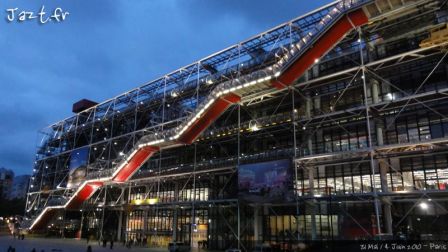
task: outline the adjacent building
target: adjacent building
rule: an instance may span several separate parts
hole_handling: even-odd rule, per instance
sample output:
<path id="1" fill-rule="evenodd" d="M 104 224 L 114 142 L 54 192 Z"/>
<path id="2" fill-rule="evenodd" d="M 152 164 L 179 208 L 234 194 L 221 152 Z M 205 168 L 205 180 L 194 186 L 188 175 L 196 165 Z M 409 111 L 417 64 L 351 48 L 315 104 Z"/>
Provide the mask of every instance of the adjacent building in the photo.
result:
<path id="1" fill-rule="evenodd" d="M 13 181 L 12 186 L 9 195 L 9 199 L 25 199 L 28 189 L 29 181 L 31 176 L 29 175 L 21 175 L 13 177 Z"/>
<path id="2" fill-rule="evenodd" d="M 7 197 L 8 199 L 11 192 L 14 177 L 14 173 L 13 171 L 2 167 L 1 169 L 0 167 L 0 198 L 6 199 Z"/>

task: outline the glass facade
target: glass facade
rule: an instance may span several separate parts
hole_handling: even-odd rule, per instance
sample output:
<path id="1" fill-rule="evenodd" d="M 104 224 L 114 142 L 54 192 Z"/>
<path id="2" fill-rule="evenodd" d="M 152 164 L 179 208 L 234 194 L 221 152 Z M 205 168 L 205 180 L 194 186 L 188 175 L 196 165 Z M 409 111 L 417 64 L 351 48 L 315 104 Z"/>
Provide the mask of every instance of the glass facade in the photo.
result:
<path id="1" fill-rule="evenodd" d="M 378 239 L 379 235 L 397 239 L 448 238 L 442 224 L 447 222 L 448 144 L 448 70 L 445 51 L 438 48 L 420 48 L 420 42 L 429 36 L 431 28 L 441 22 L 447 7 L 443 6 L 442 11 L 410 12 L 375 26 L 370 24 L 362 28 L 361 40 L 356 32 L 350 33 L 333 49 L 312 66 L 290 89 L 251 95 L 226 111 L 190 145 L 180 145 L 164 149 L 151 157 L 128 181 L 107 186 L 94 194 L 84 206 L 83 236 L 93 232 L 99 237 L 110 233 L 119 240 L 150 247 L 167 247 L 170 241 L 181 241 L 194 247 L 221 250 L 240 247 L 247 252 L 262 242 L 283 251 L 295 250 L 298 242 L 318 240 L 345 240 Z M 164 98 L 160 104 L 152 101 L 149 96 L 161 93 L 139 89 L 135 95 L 149 98 L 138 102 L 126 114 L 120 102 L 114 105 L 122 111 L 103 121 L 109 110 L 98 106 L 96 113 L 79 115 L 78 124 L 91 122 L 95 127 L 87 129 L 78 126 L 72 145 L 79 148 L 89 143 L 89 172 L 107 174 L 120 158 L 120 152 L 129 151 L 144 131 L 163 132 L 156 126 L 170 118 L 167 128 L 174 128 L 179 124 L 174 119 L 191 113 L 191 106 L 195 105 L 194 92 L 199 92 L 199 101 L 210 89 L 214 81 L 207 79 L 191 90 Z M 57 157 L 45 154 L 46 148 L 35 166 L 44 167 L 35 173 L 41 177 L 39 188 L 47 190 L 60 179 L 58 171 L 67 170 L 69 155 L 59 150 Z M 277 173 L 253 169 L 244 174 L 252 184 L 247 192 L 266 201 L 250 201 L 239 197 L 242 185 L 238 171 L 240 166 L 286 160 L 294 165 L 287 171 L 288 182 Z M 283 194 L 280 201 L 270 202 L 268 195 L 278 192 L 281 185 L 291 193 L 292 199 Z M 179 104 L 191 104 L 189 111 L 178 111 Z M 241 72 L 228 70 L 227 75 L 233 78 Z M 68 144 L 62 150 L 71 150 L 72 146 Z M 360 67 L 361 56 L 365 65 Z"/>

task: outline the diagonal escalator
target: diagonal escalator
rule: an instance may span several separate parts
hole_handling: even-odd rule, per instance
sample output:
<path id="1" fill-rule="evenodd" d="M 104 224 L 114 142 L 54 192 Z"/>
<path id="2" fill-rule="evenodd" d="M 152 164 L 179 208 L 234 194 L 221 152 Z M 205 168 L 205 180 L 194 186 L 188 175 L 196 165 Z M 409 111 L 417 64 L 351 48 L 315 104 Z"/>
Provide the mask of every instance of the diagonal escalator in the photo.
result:
<path id="1" fill-rule="evenodd" d="M 129 152 L 123 155 L 110 174 L 91 178 L 84 182 L 77 188 L 67 192 L 64 196 L 65 200 L 54 205 L 47 205 L 35 216 L 26 225 L 29 230 L 42 230 L 58 209 L 77 209 L 106 183 L 121 183 L 126 181 L 155 153 L 162 149 L 171 148 L 193 143 L 200 135 L 206 129 L 223 113 L 230 107 L 239 102 L 246 96 L 262 91 L 273 89 L 285 89 L 289 87 L 323 56 L 328 52 L 352 30 L 369 22 L 373 15 L 363 7 L 376 1 L 363 0 L 351 1 L 342 0 L 336 3 L 314 28 L 302 37 L 298 42 L 291 44 L 290 48 L 270 66 L 239 77 L 236 79 L 228 80 L 218 84 L 198 106 L 193 114 L 183 120 L 177 127 L 166 130 L 161 134 L 147 135 L 142 137 Z M 408 1 L 398 1 L 404 5 Z M 385 14 L 381 12 L 376 16 Z"/>

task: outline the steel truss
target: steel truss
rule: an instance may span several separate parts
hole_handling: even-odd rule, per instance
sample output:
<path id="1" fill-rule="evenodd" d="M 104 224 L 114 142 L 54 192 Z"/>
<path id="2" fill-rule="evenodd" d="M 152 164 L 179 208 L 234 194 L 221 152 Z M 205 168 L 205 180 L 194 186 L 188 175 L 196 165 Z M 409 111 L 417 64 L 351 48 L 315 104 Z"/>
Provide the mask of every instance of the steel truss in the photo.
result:
<path id="1" fill-rule="evenodd" d="M 82 204 L 81 219 L 102 219 L 97 231 L 99 239 L 104 236 L 109 216 L 119 216 L 119 227 L 115 237 L 124 238 L 127 231 L 126 220 L 134 210 L 144 211 L 148 220 L 148 211 L 155 211 L 155 217 L 167 209 L 176 212 L 182 207 L 194 221 L 198 211 L 217 209 L 218 221 L 233 235 L 229 245 L 247 250 L 254 246 L 247 240 L 259 238 L 259 234 L 251 229 L 249 223 L 258 221 L 257 216 L 247 217 L 256 212 L 271 213 L 276 216 L 282 216 L 276 204 L 265 208 L 249 204 L 249 210 L 231 192 L 237 177 L 237 168 L 240 164 L 294 157 L 297 165 L 294 170 L 296 200 L 292 205 L 295 209 L 294 217 L 299 231 L 299 219 L 308 214 L 303 209 L 314 208 L 311 215 L 312 231 L 311 238 L 299 233 L 291 235 L 294 241 L 319 238 L 316 228 L 316 213 L 320 202 L 340 201 L 344 204 L 356 201 L 374 205 L 375 212 L 376 231 L 367 230 L 358 218 L 343 208 L 337 207 L 342 211 L 370 236 L 376 233 L 390 233 L 392 222 L 386 214 L 386 208 L 396 202 L 405 201 L 414 195 L 432 195 L 441 193 L 424 191 L 390 192 L 383 184 L 384 166 L 393 171 L 399 169 L 385 159 L 444 152 L 447 139 L 441 138 L 402 143 L 383 143 L 378 136 L 389 131 L 402 116 L 423 109 L 446 119 L 442 111 L 448 88 L 423 90 L 429 79 L 439 71 L 445 60 L 444 44 L 423 48 L 413 48 L 405 52 L 373 57 L 371 50 L 382 44 L 393 43 L 393 37 L 382 43 L 377 36 L 415 13 L 424 19 L 440 9 L 439 1 L 412 1 L 405 16 L 398 12 L 383 19 L 377 19 L 344 37 L 335 48 L 313 65 L 297 82 L 283 90 L 265 86 L 257 86 L 250 90 L 215 123 L 208 128 L 190 145 L 178 144 L 162 150 L 147 160 L 143 168 L 132 175 L 132 180 L 117 181 L 103 180 L 101 189 L 93 193 L 91 199 Z M 84 147 L 89 147 L 88 180 L 111 176 L 118 164 L 127 163 L 128 153 L 135 151 L 138 144 L 147 143 L 163 146 L 171 131 L 181 128 L 198 110 L 221 82 L 233 83 L 235 79 L 244 79 L 245 74 L 267 67 L 286 55 L 293 44 L 302 39 L 326 16 L 336 2 L 174 72 L 46 128 L 36 159 L 35 182 L 28 195 L 27 211 L 32 215 L 49 206 L 52 198 L 59 200 L 72 196 L 76 191 L 64 187 L 67 177 L 70 155 Z M 312 172 L 317 167 L 349 162 L 360 164 L 369 163 L 372 191 L 359 194 L 318 195 Z M 353 124 L 365 126 L 367 142 L 353 149 L 342 151 L 317 151 L 315 140 L 323 129 L 332 129 L 351 135 Z M 197 200 L 195 196 L 187 201 L 176 199 L 151 205 L 139 206 L 131 203 L 133 195 L 143 190 L 142 198 L 162 198 L 171 182 L 176 184 L 176 198 L 187 190 L 198 191 L 207 180 L 209 188 L 220 188 L 212 198 Z M 390 79 L 389 70 L 427 62 L 431 69 L 416 90 L 406 90 Z M 362 98 L 356 106 L 344 107 L 341 102 L 358 90 L 362 90 Z M 309 174 L 310 195 L 303 195 L 299 188 L 300 175 Z M 395 92 L 390 100 L 374 92 L 378 83 Z M 403 30 L 403 36 L 421 36 L 435 24 L 427 22 L 425 26 L 413 32 Z M 342 59 L 347 64 L 337 70 L 329 69 L 327 74 L 322 67 Z M 321 91 L 335 82 L 343 84 L 332 91 Z M 215 176 L 226 177 L 222 183 L 211 185 Z M 331 102 L 329 107 L 322 106 L 324 96 Z M 386 125 L 379 119 L 394 116 Z M 285 135 L 293 139 L 292 144 L 283 142 Z M 179 233 L 174 230 L 171 237 L 176 240 Z M 236 216 L 237 220 L 228 220 L 228 215 Z M 151 234 L 162 235 L 157 229 Z M 248 220 L 240 220 L 241 214 Z M 261 112 L 263 106 L 269 108 Z"/>

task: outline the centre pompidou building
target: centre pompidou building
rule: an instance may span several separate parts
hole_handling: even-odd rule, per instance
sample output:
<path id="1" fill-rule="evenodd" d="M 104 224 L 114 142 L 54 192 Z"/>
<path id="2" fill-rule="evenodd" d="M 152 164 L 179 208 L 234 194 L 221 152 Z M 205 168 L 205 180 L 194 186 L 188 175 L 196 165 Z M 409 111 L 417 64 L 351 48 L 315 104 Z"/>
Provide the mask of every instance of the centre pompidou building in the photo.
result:
<path id="1" fill-rule="evenodd" d="M 74 115 L 42 130 L 26 204 L 27 219 L 21 225 L 30 231 L 70 237 L 88 237 L 139 241 L 149 246 L 166 246 L 171 241 L 181 241 L 195 247 L 214 249 L 239 248 L 246 251 L 263 242 L 281 249 L 293 249 L 297 241 L 374 239 L 385 237 L 408 239 L 446 239 L 448 167 L 448 123 L 447 10 L 446 1 L 430 0 L 341 0 L 329 4 L 99 104 L 83 100 L 74 106 Z"/>

